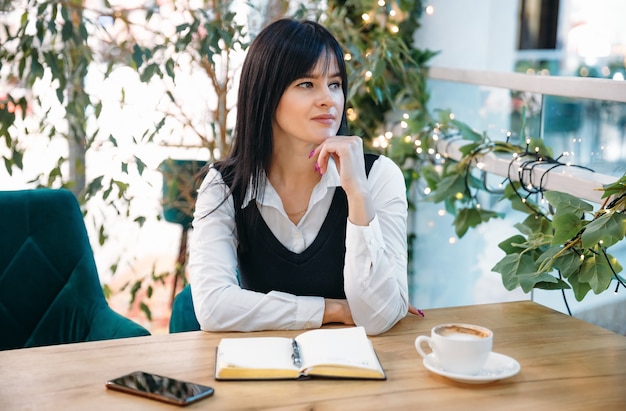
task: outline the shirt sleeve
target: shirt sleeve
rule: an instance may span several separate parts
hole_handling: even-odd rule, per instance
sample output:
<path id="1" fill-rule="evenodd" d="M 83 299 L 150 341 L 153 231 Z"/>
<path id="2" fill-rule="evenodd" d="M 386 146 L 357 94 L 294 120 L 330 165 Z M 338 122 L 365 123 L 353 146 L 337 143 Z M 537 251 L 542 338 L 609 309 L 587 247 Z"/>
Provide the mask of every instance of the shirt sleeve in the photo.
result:
<path id="1" fill-rule="evenodd" d="M 188 266 L 194 309 L 202 330 L 209 331 L 249 331 L 269 329 L 296 329 L 317 328 L 321 326 L 324 312 L 324 300 L 320 297 L 298 296 L 286 293 L 273 291 L 266 294 L 243 289 L 239 285 L 237 273 L 237 242 L 233 200 L 218 171 L 212 167 L 198 190 L 192 230 L 190 237 Z"/>
<path id="2" fill-rule="evenodd" d="M 368 179 L 368 183 L 376 213 L 374 218 L 368 226 L 356 226 L 347 220 L 346 239 L 346 251 L 344 273 L 344 285 L 347 298 L 355 324 L 363 326 L 370 335 L 382 333 L 386 331 L 407 314 L 409 303 L 407 273 L 407 205 L 405 180 L 398 166 L 386 157 L 380 156 L 373 166 Z"/>

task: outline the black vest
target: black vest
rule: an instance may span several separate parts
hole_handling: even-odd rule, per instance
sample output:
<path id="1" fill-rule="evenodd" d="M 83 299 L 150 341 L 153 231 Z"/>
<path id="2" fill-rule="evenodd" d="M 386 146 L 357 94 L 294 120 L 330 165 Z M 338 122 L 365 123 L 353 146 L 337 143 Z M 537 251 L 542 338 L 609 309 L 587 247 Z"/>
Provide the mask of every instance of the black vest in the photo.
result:
<path id="1" fill-rule="evenodd" d="M 236 217 L 237 225 L 244 221 L 256 221 L 255 225 L 247 223 L 244 227 L 238 227 L 238 231 L 245 233 L 249 245 L 244 249 L 238 247 L 239 276 L 242 288 L 267 293 L 274 290 L 301 296 L 316 296 L 345 299 L 343 271 L 345 256 L 345 240 L 348 211 L 347 199 L 344 191 L 341 187 L 337 187 L 328 213 L 317 236 L 311 245 L 300 254 L 294 253 L 284 247 L 271 231 L 261 216 L 255 201 L 251 201 L 244 209 L 235 210 L 243 215 Z M 367 176 L 378 155 L 365 154 L 365 163 Z"/>

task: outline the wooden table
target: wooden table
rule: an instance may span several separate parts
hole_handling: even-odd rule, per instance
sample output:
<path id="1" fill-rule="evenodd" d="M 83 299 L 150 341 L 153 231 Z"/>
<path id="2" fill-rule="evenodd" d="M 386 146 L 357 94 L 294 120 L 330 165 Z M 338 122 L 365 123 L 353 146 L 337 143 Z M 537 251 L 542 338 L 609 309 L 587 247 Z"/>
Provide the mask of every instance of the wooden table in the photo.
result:
<path id="1" fill-rule="evenodd" d="M 141 370 L 213 386 L 216 395 L 191 405 L 186 409 L 234 410 L 238 409 L 325 410 L 393 410 L 398 409 L 479 410 L 603 410 L 626 409 L 626 337 L 611 332 L 528 301 L 427 310 L 425 318 L 409 316 L 384 335 L 370 337 L 389 378 L 385 381 L 327 380 L 218 382 L 213 379 L 215 348 L 220 339 L 233 334 L 195 332 L 5 351 L 0 352 L 0 410 L 99 410 L 177 409 L 175 406 L 104 389 L 105 380 L 136 370 Z M 459 383 L 429 372 L 414 349 L 416 335 L 427 334 L 432 326 L 446 322 L 463 322 L 481 324 L 495 331 L 494 351 L 513 357 L 521 364 L 521 372 L 509 379 L 477 385 Z M 261 332 L 254 335 L 294 335 L 299 332 Z"/>

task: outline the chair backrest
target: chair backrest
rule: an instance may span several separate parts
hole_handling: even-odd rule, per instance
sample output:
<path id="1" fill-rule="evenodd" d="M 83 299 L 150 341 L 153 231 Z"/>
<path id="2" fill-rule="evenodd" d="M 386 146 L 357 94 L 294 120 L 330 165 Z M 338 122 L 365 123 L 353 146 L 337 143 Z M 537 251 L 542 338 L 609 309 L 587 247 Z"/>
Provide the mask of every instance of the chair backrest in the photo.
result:
<path id="1" fill-rule="evenodd" d="M 174 333 L 200 330 L 200 326 L 197 320 L 192 299 L 190 286 L 188 283 L 175 298 L 173 303 L 169 325 L 169 332 Z"/>
<path id="2" fill-rule="evenodd" d="M 80 207 L 74 195 L 66 190 L 39 189 L 0 192 L 0 331 L 0 349 L 83 341 L 149 334 L 146 329 L 113 312 L 108 305 L 104 297 Z"/>

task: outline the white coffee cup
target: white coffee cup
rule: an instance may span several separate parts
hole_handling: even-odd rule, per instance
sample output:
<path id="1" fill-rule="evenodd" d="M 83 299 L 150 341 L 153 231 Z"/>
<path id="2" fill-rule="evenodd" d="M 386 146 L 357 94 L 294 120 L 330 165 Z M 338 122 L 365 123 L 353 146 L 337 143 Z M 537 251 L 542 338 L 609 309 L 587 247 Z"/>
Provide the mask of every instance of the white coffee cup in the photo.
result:
<path id="1" fill-rule="evenodd" d="M 424 358 L 430 355 L 422 349 L 423 342 L 428 344 L 442 369 L 449 372 L 467 375 L 477 374 L 486 362 L 492 350 L 493 338 L 493 332 L 485 327 L 468 324 L 452 323 L 439 325 L 432 328 L 430 337 L 426 336 L 418 336 L 415 341 L 415 346 L 419 354 Z"/>

